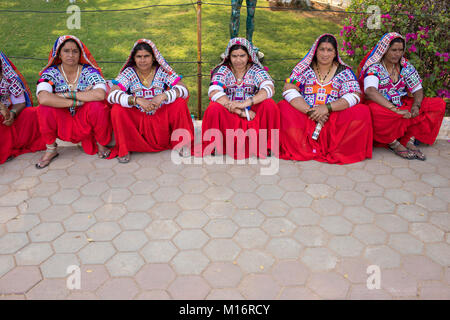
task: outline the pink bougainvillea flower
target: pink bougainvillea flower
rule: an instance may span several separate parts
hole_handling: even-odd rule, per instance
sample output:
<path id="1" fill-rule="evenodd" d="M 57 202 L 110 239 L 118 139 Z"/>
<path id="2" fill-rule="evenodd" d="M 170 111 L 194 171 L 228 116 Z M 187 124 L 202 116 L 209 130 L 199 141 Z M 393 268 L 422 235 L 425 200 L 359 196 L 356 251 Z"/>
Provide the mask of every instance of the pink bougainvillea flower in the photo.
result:
<path id="1" fill-rule="evenodd" d="M 414 44 L 412 45 L 411 46 L 409 49 L 410 52 L 417 52 L 417 49 Z"/>
<path id="2" fill-rule="evenodd" d="M 353 56 L 355 52 L 353 51 L 355 50 L 348 50 L 346 51 L 349 56 Z"/>

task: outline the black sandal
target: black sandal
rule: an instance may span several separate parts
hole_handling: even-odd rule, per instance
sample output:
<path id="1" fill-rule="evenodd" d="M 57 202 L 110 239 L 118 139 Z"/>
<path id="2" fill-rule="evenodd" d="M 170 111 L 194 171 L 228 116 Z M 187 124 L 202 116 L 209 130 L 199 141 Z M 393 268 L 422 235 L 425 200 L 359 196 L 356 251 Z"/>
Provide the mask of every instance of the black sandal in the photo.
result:
<path id="1" fill-rule="evenodd" d="M 122 157 L 119 157 L 117 158 L 119 163 L 123 163 L 124 164 L 130 162 L 130 153 L 128 153 L 128 154 Z"/>
<path id="2" fill-rule="evenodd" d="M 407 148 L 406 149 L 401 151 L 397 149 L 400 144 L 400 142 L 396 141 L 390 144 L 389 145 L 389 149 L 398 156 L 404 159 L 411 160 L 416 159 L 416 155 Z"/>

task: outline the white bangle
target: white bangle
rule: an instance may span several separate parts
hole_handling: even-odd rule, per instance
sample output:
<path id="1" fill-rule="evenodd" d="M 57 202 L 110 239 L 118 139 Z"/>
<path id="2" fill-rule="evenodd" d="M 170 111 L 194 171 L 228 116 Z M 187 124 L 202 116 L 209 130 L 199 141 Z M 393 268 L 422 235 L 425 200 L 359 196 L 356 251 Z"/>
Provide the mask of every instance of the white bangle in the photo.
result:
<path id="1" fill-rule="evenodd" d="M 290 89 L 285 91 L 284 90 L 283 94 L 282 94 L 285 100 L 290 103 L 293 99 L 300 97 L 302 97 L 300 93 L 295 89 Z"/>
<path id="2" fill-rule="evenodd" d="M 273 95 L 273 91 L 270 87 L 266 86 L 262 88 L 262 89 L 266 90 L 267 94 L 267 98 L 271 98 Z"/>
<path id="3" fill-rule="evenodd" d="M 211 101 L 215 102 L 220 98 L 222 98 L 220 97 L 227 95 L 223 92 L 219 92 L 215 94 L 211 97 Z"/>
<path id="4" fill-rule="evenodd" d="M 170 89 L 172 90 L 165 91 L 165 95 L 166 94 L 168 98 L 165 103 L 167 104 L 171 104 L 172 103 L 176 100 L 177 96 L 176 91 L 174 89 Z"/>
<path id="5" fill-rule="evenodd" d="M 187 88 L 186 88 L 183 86 L 179 85 L 175 85 L 173 88 L 178 90 L 180 94 L 180 98 L 186 99 L 189 95 Z"/>

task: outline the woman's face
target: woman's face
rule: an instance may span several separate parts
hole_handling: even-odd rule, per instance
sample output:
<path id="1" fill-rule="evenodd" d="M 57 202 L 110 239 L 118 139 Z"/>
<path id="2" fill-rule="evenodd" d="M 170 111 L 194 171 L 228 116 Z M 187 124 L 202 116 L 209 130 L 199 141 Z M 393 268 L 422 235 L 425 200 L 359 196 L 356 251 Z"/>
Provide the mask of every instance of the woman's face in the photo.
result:
<path id="1" fill-rule="evenodd" d="M 317 63 L 320 65 L 327 65 L 331 64 L 336 56 L 336 51 L 331 43 L 327 42 L 322 42 L 318 47 L 316 51 L 316 55 Z"/>
<path id="2" fill-rule="evenodd" d="M 231 64 L 234 69 L 241 69 L 246 67 L 249 60 L 249 57 L 247 53 L 242 49 L 235 49 L 237 50 L 233 50 L 230 54 L 230 60 Z"/>
<path id="3" fill-rule="evenodd" d="M 152 53 L 151 53 L 146 50 L 142 49 L 137 51 L 134 57 L 135 64 L 139 71 L 143 72 L 150 71 L 153 64 L 154 60 Z"/>
<path id="4" fill-rule="evenodd" d="M 396 42 L 391 46 L 383 57 L 385 61 L 391 64 L 395 64 L 399 63 L 400 60 L 404 53 L 404 48 L 402 43 Z"/>
<path id="5" fill-rule="evenodd" d="M 79 62 L 80 57 L 81 53 L 77 45 L 72 41 L 67 41 L 69 42 L 65 42 L 61 48 L 60 53 L 59 55 L 61 60 L 64 65 L 77 65 Z"/>

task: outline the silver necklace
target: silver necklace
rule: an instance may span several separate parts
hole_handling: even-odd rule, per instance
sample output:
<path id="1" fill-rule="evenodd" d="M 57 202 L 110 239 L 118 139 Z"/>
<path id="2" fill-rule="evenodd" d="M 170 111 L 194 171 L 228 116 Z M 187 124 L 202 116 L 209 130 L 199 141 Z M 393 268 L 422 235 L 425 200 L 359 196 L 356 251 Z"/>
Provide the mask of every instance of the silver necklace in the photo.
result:
<path id="1" fill-rule="evenodd" d="M 77 70 L 77 74 L 76 78 L 73 83 L 69 82 L 69 81 L 66 75 L 62 63 L 61 65 L 61 69 L 66 82 L 68 84 L 69 90 L 70 91 L 74 91 L 74 86 L 77 84 L 80 73 L 80 66 L 78 66 Z"/>

